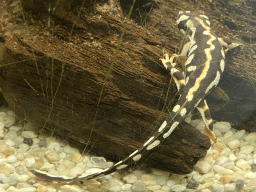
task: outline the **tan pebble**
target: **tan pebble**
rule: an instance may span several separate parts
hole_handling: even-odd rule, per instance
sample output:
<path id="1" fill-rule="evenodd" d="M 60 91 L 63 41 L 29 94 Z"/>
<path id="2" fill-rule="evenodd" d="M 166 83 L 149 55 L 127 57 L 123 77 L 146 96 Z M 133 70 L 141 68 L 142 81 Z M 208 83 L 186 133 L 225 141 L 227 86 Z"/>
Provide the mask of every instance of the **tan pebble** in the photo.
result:
<path id="1" fill-rule="evenodd" d="M 72 177 L 75 177 L 83 174 L 84 173 L 84 169 L 80 167 L 73 167 L 75 168 L 71 169 L 68 175 L 68 176 Z"/>
<path id="2" fill-rule="evenodd" d="M 244 146 L 240 148 L 240 152 L 238 153 L 242 153 L 247 155 L 252 153 L 254 148 L 253 146 Z"/>
<path id="3" fill-rule="evenodd" d="M 64 185 L 60 187 L 61 191 L 64 192 L 80 192 L 83 190 L 81 188 L 75 185 Z"/>
<path id="4" fill-rule="evenodd" d="M 7 146 L 9 145 L 4 144 L 0 144 L 0 153 L 2 153 L 8 156 L 15 154 L 15 149 L 11 147 Z"/>
<path id="5" fill-rule="evenodd" d="M 52 151 L 50 152 L 45 155 L 46 157 L 49 161 L 50 162 L 54 162 L 59 161 L 60 158 L 58 153 L 56 151 Z"/>
<path id="6" fill-rule="evenodd" d="M 146 186 L 151 185 L 156 185 L 157 184 L 156 181 L 151 180 L 149 181 L 143 181 L 143 183 L 147 184 L 146 185 Z M 140 180 L 137 182 L 141 182 Z"/>
<path id="7" fill-rule="evenodd" d="M 242 159 L 241 159 L 236 162 L 236 166 L 240 168 L 245 171 L 251 171 L 251 167 L 246 160 Z"/>
<path id="8" fill-rule="evenodd" d="M 90 191 L 96 192 L 100 192 L 101 190 L 100 189 L 101 183 L 95 180 L 85 180 L 84 182 L 83 180 L 83 185 L 87 186 L 87 189 Z"/>
<path id="9" fill-rule="evenodd" d="M 223 184 L 230 183 L 231 180 L 232 182 L 233 175 L 229 174 L 227 175 L 225 175 L 221 176 L 220 180 Z"/>
<path id="10" fill-rule="evenodd" d="M 245 172 L 251 171 L 251 166 L 249 164 L 245 164 L 242 168 L 242 170 L 247 171 Z"/>
<path id="11" fill-rule="evenodd" d="M 206 188 L 208 188 L 213 185 L 213 184 L 212 180 L 211 182 L 208 182 L 202 185 Z"/>
<path id="12" fill-rule="evenodd" d="M 37 161 L 36 162 L 34 165 L 34 169 L 35 169 L 39 170 L 44 164 L 44 163 L 43 159 L 40 159 Z"/>
<path id="13" fill-rule="evenodd" d="M 37 192 L 46 192 L 47 191 L 47 187 L 43 185 L 39 185 L 37 188 Z"/>
<path id="14" fill-rule="evenodd" d="M 228 141 L 228 145 L 231 149 L 235 149 L 239 147 L 240 145 L 240 141 L 236 139 L 234 140 L 233 140 L 229 142 Z"/>
<path id="15" fill-rule="evenodd" d="M 245 140 L 251 143 L 254 142 L 255 142 L 256 138 L 256 133 L 255 132 L 251 132 L 253 133 L 250 133 L 244 137 Z"/>
<path id="16" fill-rule="evenodd" d="M 214 161 L 214 160 L 212 155 L 210 155 L 206 156 L 203 160 L 209 162 L 209 163 L 213 163 Z"/>
<path id="17" fill-rule="evenodd" d="M 198 161 L 194 167 L 194 169 L 200 173 L 204 173 L 202 174 L 208 173 L 208 172 L 211 168 L 211 164 L 209 162 L 205 161 Z"/>
<path id="18" fill-rule="evenodd" d="M 220 152 L 227 147 L 226 146 L 225 144 L 221 142 L 218 142 L 216 143 L 212 146 L 212 150 L 216 150 Z"/>
<path id="19" fill-rule="evenodd" d="M 245 180 L 245 177 L 243 175 L 236 173 L 234 175 L 233 173 L 232 180 L 234 182 L 238 181 L 236 180 L 238 179 Z"/>
<path id="20" fill-rule="evenodd" d="M 143 174 L 140 179 L 143 181 L 149 181 L 154 180 L 155 176 L 150 174 Z"/>
<path id="21" fill-rule="evenodd" d="M 74 153 L 69 156 L 69 160 L 75 163 L 77 163 L 81 162 L 82 158 L 82 155 L 79 153 Z"/>

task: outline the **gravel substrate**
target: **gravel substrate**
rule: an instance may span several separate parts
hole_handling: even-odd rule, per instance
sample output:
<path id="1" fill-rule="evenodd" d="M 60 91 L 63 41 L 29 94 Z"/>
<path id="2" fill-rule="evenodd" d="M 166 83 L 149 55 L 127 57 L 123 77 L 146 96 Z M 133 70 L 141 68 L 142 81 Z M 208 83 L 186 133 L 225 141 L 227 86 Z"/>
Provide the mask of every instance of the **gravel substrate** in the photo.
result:
<path id="1" fill-rule="evenodd" d="M 23 127 L 19 126 L 15 126 L 15 114 L 11 111 L 3 110 L 0 113 L 0 192 L 86 192 L 101 192 L 105 191 L 114 192 L 125 191 L 144 192 L 183 192 L 181 191 L 216 192 L 249 191 L 256 192 L 256 133 L 249 133 L 243 130 L 239 131 L 232 129 L 229 122 L 218 122 L 214 124 L 215 133 L 218 138 L 218 142 L 213 145 L 208 151 L 207 156 L 196 164 L 195 169 L 192 173 L 185 175 L 172 174 L 167 172 L 154 169 L 143 170 L 143 169 L 133 171 L 129 170 L 116 172 L 96 180 L 89 180 L 82 182 L 64 183 L 48 182 L 37 178 L 28 170 L 35 169 L 47 172 L 53 175 L 62 175 L 66 176 L 87 175 L 104 169 L 112 165 L 112 162 L 108 162 L 102 157 L 97 157 L 85 155 L 81 155 L 78 150 L 67 145 L 53 137 L 40 135 L 40 137 L 32 131 L 32 124 L 28 123 Z M 186 120 L 199 129 L 205 128 L 202 120 Z"/>

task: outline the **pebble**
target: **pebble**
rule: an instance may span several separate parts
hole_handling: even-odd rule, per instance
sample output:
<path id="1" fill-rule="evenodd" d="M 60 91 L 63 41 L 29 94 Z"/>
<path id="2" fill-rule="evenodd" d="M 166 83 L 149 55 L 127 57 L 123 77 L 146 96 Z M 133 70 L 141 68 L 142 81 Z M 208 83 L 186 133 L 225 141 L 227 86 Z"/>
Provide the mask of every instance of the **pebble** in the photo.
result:
<path id="1" fill-rule="evenodd" d="M 243 189 L 244 185 L 244 180 L 238 179 L 236 181 L 236 188 L 240 190 Z"/>
<path id="2" fill-rule="evenodd" d="M 3 120 L 5 127 L 7 127 L 8 128 L 14 125 L 15 121 L 15 115 L 13 111 L 11 110 L 10 110 L 6 112 L 6 118 L 4 118 L 4 122 Z"/>
<path id="3" fill-rule="evenodd" d="M 239 130 L 241 131 L 237 131 L 234 135 L 234 138 L 238 140 L 242 139 L 246 132 L 244 131 L 246 130 Z"/>
<path id="4" fill-rule="evenodd" d="M 11 163 L 15 163 L 17 161 L 17 157 L 15 155 L 11 155 L 7 157 L 7 162 L 13 164 Z"/>
<path id="5" fill-rule="evenodd" d="M 138 178 L 133 174 L 129 174 L 127 175 L 122 179 L 126 182 L 129 183 L 134 183 L 138 181 Z"/>
<path id="6" fill-rule="evenodd" d="M 219 165 L 213 165 L 213 170 L 214 172 L 222 175 L 229 174 L 233 174 L 233 171 L 225 168 Z"/>
<path id="7" fill-rule="evenodd" d="M 55 142 L 50 142 L 49 144 L 48 142 L 47 151 L 59 151 L 61 147 L 59 143 Z"/>
<path id="8" fill-rule="evenodd" d="M 17 185 L 18 181 L 16 177 L 6 177 L 8 178 L 4 178 L 3 177 L 2 182 L 7 184 L 11 186 L 13 186 Z"/>
<path id="9" fill-rule="evenodd" d="M 51 151 L 47 153 L 46 153 L 45 157 L 49 160 L 49 162 L 53 163 L 57 161 L 59 161 L 60 158 L 58 153 L 55 151 Z"/>
<path id="10" fill-rule="evenodd" d="M 124 184 L 122 187 L 122 191 L 131 191 L 131 186 L 133 185 L 129 184 Z"/>
<path id="11" fill-rule="evenodd" d="M 22 135 L 24 138 L 28 138 L 32 139 L 37 137 L 39 136 L 32 131 L 24 131 L 23 130 Z"/>
<path id="12" fill-rule="evenodd" d="M 224 133 L 228 132 L 231 128 L 231 126 L 229 122 L 225 122 L 221 121 L 223 122 L 216 122 L 214 125 L 214 129 L 218 130 L 219 132 Z"/>
<path id="13" fill-rule="evenodd" d="M 73 185 L 64 185 L 59 188 L 63 191 L 61 192 L 82 192 L 83 190 L 77 186 Z"/>
<path id="14" fill-rule="evenodd" d="M 151 169 L 144 170 L 143 168 L 132 171 L 127 171 L 123 170 L 107 176 L 99 178 L 99 180 L 92 180 L 84 181 L 83 184 L 64 183 L 57 185 L 43 180 L 37 179 L 28 171 L 31 169 L 37 169 L 55 175 L 72 176 L 92 174 L 113 165 L 112 161 L 108 163 L 104 157 L 85 156 L 80 153 L 78 149 L 73 148 L 59 141 L 55 137 L 39 136 L 33 132 L 33 124 L 27 123 L 28 130 L 18 126 L 10 125 L 7 131 L 3 132 L 5 123 L 9 116 L 4 112 L 0 112 L 0 136 L 3 140 L 0 144 L 0 164 L 1 168 L 0 179 L 0 190 L 18 192 L 23 191 L 52 192 L 65 191 L 76 192 L 86 192 L 93 191 L 97 192 L 106 191 L 132 191 L 136 192 L 142 191 L 163 192 L 167 191 L 178 192 L 186 191 L 187 192 L 197 191 L 206 192 L 221 192 L 241 190 L 248 191 L 256 190 L 255 179 L 256 181 L 256 154 L 255 133 L 248 133 L 243 130 L 237 131 L 231 128 L 230 123 L 224 122 L 218 122 L 214 124 L 214 131 L 218 137 L 218 141 L 225 141 L 215 143 L 207 152 L 206 156 L 198 161 L 194 168 L 194 171 L 186 175 L 178 175 L 155 169 Z M 204 128 L 204 123 L 201 119 L 190 121 L 199 129 Z M 9 115 L 13 117 L 12 112 Z"/>
<path id="15" fill-rule="evenodd" d="M 228 143 L 229 148 L 230 146 L 230 149 L 235 149 L 239 147 L 240 145 L 240 141 L 237 139 L 235 139 L 229 142 Z"/>
<path id="16" fill-rule="evenodd" d="M 31 168 L 35 163 L 35 158 L 33 157 L 29 157 L 31 158 L 27 158 L 25 161 L 25 163 L 26 167 L 27 167 Z"/>
<path id="17" fill-rule="evenodd" d="M 33 145 L 33 140 L 30 138 L 24 138 L 23 143 L 28 145 L 31 146 Z"/>
<path id="18" fill-rule="evenodd" d="M 179 185 L 173 185 L 171 188 L 172 191 L 176 192 L 180 192 L 185 191 L 186 187 L 187 186 Z"/>
<path id="19" fill-rule="evenodd" d="M 148 190 L 145 183 L 143 182 L 136 182 L 131 186 L 131 190 L 135 192 L 148 192 Z"/>
<path id="20" fill-rule="evenodd" d="M 76 177 L 77 175 L 81 175 L 86 171 L 82 168 L 77 166 L 77 167 L 72 168 L 69 173 L 68 176 L 72 177 Z"/>
<path id="21" fill-rule="evenodd" d="M 202 174 L 208 173 L 208 172 L 211 168 L 211 164 L 209 162 L 205 161 L 198 161 L 194 167 L 194 169 L 200 173 L 204 173 Z"/>
<path id="22" fill-rule="evenodd" d="M 81 154 L 76 152 L 77 153 L 74 153 L 69 156 L 69 160 L 75 163 L 78 163 L 82 161 L 82 155 Z"/>
<path id="23" fill-rule="evenodd" d="M 248 171 L 250 172 L 247 172 L 244 176 L 244 177 L 252 179 L 255 179 L 256 177 L 256 173 L 254 172 Z"/>
<path id="24" fill-rule="evenodd" d="M 1 139 L 4 138 L 4 134 L 5 136 L 4 131 L 4 123 L 2 122 L 0 122 L 0 137 Z"/>
<path id="25" fill-rule="evenodd" d="M 189 182 L 186 187 L 188 189 L 197 189 L 197 188 L 199 185 L 199 183 L 195 182 Z"/>
<path id="26" fill-rule="evenodd" d="M 244 146 L 240 148 L 240 152 L 239 153 L 248 155 L 249 154 L 253 152 L 254 148 L 253 146 Z"/>
<path id="27" fill-rule="evenodd" d="M 251 170 L 252 172 L 256 172 L 256 164 L 251 164 Z"/>

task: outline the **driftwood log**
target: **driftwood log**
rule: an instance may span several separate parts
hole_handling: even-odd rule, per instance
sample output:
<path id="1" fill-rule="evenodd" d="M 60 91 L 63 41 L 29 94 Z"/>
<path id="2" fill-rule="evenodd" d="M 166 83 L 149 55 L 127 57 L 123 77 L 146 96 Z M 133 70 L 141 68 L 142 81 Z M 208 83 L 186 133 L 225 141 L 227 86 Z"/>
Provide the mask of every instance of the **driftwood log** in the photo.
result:
<path id="1" fill-rule="evenodd" d="M 8 5 L 2 3 L 1 28 L 1 53 L 0 84 L 3 95 L 10 108 L 14 110 L 17 115 L 38 124 L 42 129 L 54 134 L 71 143 L 110 160 L 117 161 L 126 156 L 139 147 L 159 126 L 177 99 L 175 87 L 159 60 L 163 55 L 163 48 L 172 54 L 179 45 L 180 35 L 175 25 L 175 21 L 178 10 L 193 10 L 198 9 L 203 5 L 189 3 L 185 1 L 137 1 L 134 5 L 130 20 L 126 23 L 125 17 L 128 15 L 132 2 L 125 4 L 121 1 L 116 0 L 103 2 L 62 0 L 50 2 L 46 0 L 35 1 L 23 0 L 22 7 L 17 0 L 11 0 Z M 209 139 L 187 123 L 183 122 L 157 151 L 150 156 L 146 163 L 153 167 L 159 168 L 177 173 L 188 173 L 192 171 L 195 163 L 204 156 L 210 145 Z M 217 11 L 222 5 L 217 0 L 216 4 L 206 3 L 201 9 L 206 11 L 210 18 L 215 17 L 213 24 L 214 31 L 221 25 L 218 21 Z M 231 30 L 226 28 L 219 30 L 220 37 L 226 29 L 226 36 L 233 34 Z M 124 30 L 125 34 L 117 54 L 116 55 L 117 45 Z M 240 72 L 239 68 L 229 70 Z M 114 59 L 113 69 L 110 67 Z M 215 105 L 216 111 L 219 105 Z"/>

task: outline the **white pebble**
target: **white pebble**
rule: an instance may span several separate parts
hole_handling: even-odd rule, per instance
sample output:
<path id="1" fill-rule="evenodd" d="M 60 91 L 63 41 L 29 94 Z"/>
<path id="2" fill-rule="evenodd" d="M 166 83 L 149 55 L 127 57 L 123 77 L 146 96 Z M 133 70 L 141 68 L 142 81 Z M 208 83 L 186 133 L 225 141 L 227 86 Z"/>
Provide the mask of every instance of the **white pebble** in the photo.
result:
<path id="1" fill-rule="evenodd" d="M 194 169 L 200 173 L 205 173 L 203 174 L 207 173 L 208 173 L 208 172 L 211 168 L 211 164 L 209 162 L 205 161 L 198 161 L 194 167 Z"/>
<path id="2" fill-rule="evenodd" d="M 59 151 L 61 147 L 59 143 L 52 141 L 54 142 L 50 142 L 47 147 L 47 151 Z"/>
<path id="3" fill-rule="evenodd" d="M 213 167 L 213 171 L 216 173 L 223 175 L 229 174 L 233 174 L 233 171 L 225 168 L 219 165 L 214 165 Z"/>
<path id="4" fill-rule="evenodd" d="M 216 183 L 215 182 L 212 186 L 212 192 L 224 192 L 224 186 L 220 184 Z"/>
<path id="5" fill-rule="evenodd" d="M 222 165 L 224 168 L 232 170 L 235 166 L 234 162 L 229 162 L 227 163 L 226 163 Z"/>
<path id="6" fill-rule="evenodd" d="M 15 122 L 15 115 L 13 111 L 11 110 L 10 110 L 6 112 L 6 117 L 7 117 L 4 122 L 5 126 L 5 127 L 9 127 L 13 126 L 13 125 Z"/>
<path id="7" fill-rule="evenodd" d="M 246 136 L 243 138 L 249 143 L 255 143 L 256 137 L 256 132 L 251 132 L 253 133 L 250 133 Z"/>
<path id="8" fill-rule="evenodd" d="M 239 130 L 241 131 L 237 131 L 234 135 L 234 138 L 239 140 L 242 139 L 245 134 L 245 130 Z"/>
<path id="9" fill-rule="evenodd" d="M 5 144 L 11 147 L 13 147 L 15 144 L 16 143 L 12 140 L 8 139 L 5 141 Z"/>
<path id="10" fill-rule="evenodd" d="M 229 142 L 228 141 L 228 145 L 231 149 L 235 149 L 239 147 L 240 145 L 240 141 L 237 139 L 233 140 Z"/>
<path id="11" fill-rule="evenodd" d="M 31 158 L 27 158 L 25 161 L 25 162 L 26 167 L 30 167 L 29 168 L 33 166 L 35 163 L 35 158 L 33 157 L 29 157 Z"/>
<path id="12" fill-rule="evenodd" d="M 79 150 L 69 146 L 70 145 L 66 146 L 63 148 L 63 151 L 68 154 L 72 154 L 77 152 L 78 154 L 79 152 Z"/>
<path id="13" fill-rule="evenodd" d="M 77 175 L 81 175 L 85 172 L 83 168 L 77 166 L 75 167 L 74 168 L 70 170 L 69 175 L 71 177 L 76 177 Z"/>
<path id="14" fill-rule="evenodd" d="M 132 185 L 130 184 L 124 184 L 122 187 L 122 191 L 131 191 L 131 189 L 130 189 Z"/>
<path id="15" fill-rule="evenodd" d="M 233 136 L 233 132 L 234 131 L 231 130 L 227 131 L 223 136 L 225 142 L 228 138 Z"/>
<path id="16" fill-rule="evenodd" d="M 236 156 L 232 153 L 228 156 L 231 161 L 235 161 L 236 160 Z"/>
<path id="17" fill-rule="evenodd" d="M 15 167 L 14 166 L 10 164 L 8 164 L 4 165 L 1 169 L 1 173 L 2 173 L 6 176 L 8 176 L 15 171 Z"/>
<path id="18" fill-rule="evenodd" d="M 226 148 L 222 150 L 220 154 L 222 156 L 229 156 L 231 154 L 231 150 L 228 148 Z"/>
<path id="19" fill-rule="evenodd" d="M 216 129 L 222 133 L 225 133 L 231 129 L 231 126 L 229 122 L 225 122 L 221 121 L 223 122 L 216 122 L 214 125 L 214 129 Z"/>
<path id="20" fill-rule="evenodd" d="M 253 152 L 254 151 L 254 147 L 252 146 L 244 146 L 240 148 L 240 152 L 238 153 L 242 154 L 240 153 L 247 154 L 247 155 Z"/>
<path id="21" fill-rule="evenodd" d="M 17 136 L 17 132 L 15 131 L 9 131 L 4 137 L 4 139 L 8 140 L 6 139 L 8 139 L 12 140 L 16 138 Z"/>
<path id="22" fill-rule="evenodd" d="M 29 145 L 23 143 L 19 145 L 19 149 L 16 151 L 23 153 L 27 152 L 30 147 Z"/>
<path id="23" fill-rule="evenodd" d="M 217 165 L 221 165 L 225 163 L 229 160 L 228 157 L 224 156 L 222 156 L 218 158 L 215 163 Z"/>
<path id="24" fill-rule="evenodd" d="M 240 167 L 241 168 L 245 165 L 249 163 L 243 159 L 239 159 L 241 160 L 236 161 L 236 166 Z"/>
<path id="25" fill-rule="evenodd" d="M 51 151 L 47 153 L 46 152 L 46 156 L 45 154 L 46 158 L 50 161 L 49 162 L 53 163 L 54 162 L 59 161 L 60 158 L 58 153 L 55 151 Z"/>
<path id="26" fill-rule="evenodd" d="M 11 155 L 7 157 L 7 162 L 10 163 L 15 163 L 17 161 L 17 157 L 15 155 Z"/>
<path id="27" fill-rule="evenodd" d="M 251 171 L 247 172 L 244 176 L 244 177 L 252 179 L 256 178 L 256 172 L 252 172 Z"/>
<path id="28" fill-rule="evenodd" d="M 31 177 L 28 175 L 21 175 L 17 177 L 17 180 L 21 182 L 25 182 Z"/>
<path id="29" fill-rule="evenodd" d="M 134 183 L 138 181 L 138 178 L 133 174 L 129 174 L 127 175 L 122 179 L 126 182 L 129 183 Z"/>
<path id="30" fill-rule="evenodd" d="M 26 138 L 31 138 L 32 139 L 37 137 L 39 136 L 32 131 L 23 131 L 22 134 L 23 137 Z"/>
<path id="31" fill-rule="evenodd" d="M 224 187 L 225 191 L 230 192 L 237 190 L 235 189 L 235 185 L 233 184 L 225 184 Z"/>
<path id="32" fill-rule="evenodd" d="M 76 152 L 77 153 L 70 154 L 69 159 L 71 162 L 78 163 L 82 161 L 82 155 L 81 154 Z"/>
<path id="33" fill-rule="evenodd" d="M 186 187 L 187 186 L 179 185 L 173 185 L 171 188 L 172 191 L 176 192 L 180 192 L 185 191 Z"/>
<path id="34" fill-rule="evenodd" d="M 83 190 L 79 187 L 76 185 L 64 185 L 60 187 L 61 191 L 64 192 L 82 192 Z"/>
<path id="35" fill-rule="evenodd" d="M 160 185 L 150 185 L 146 187 L 148 188 L 147 189 L 150 191 L 156 191 L 162 188 L 161 187 Z"/>

